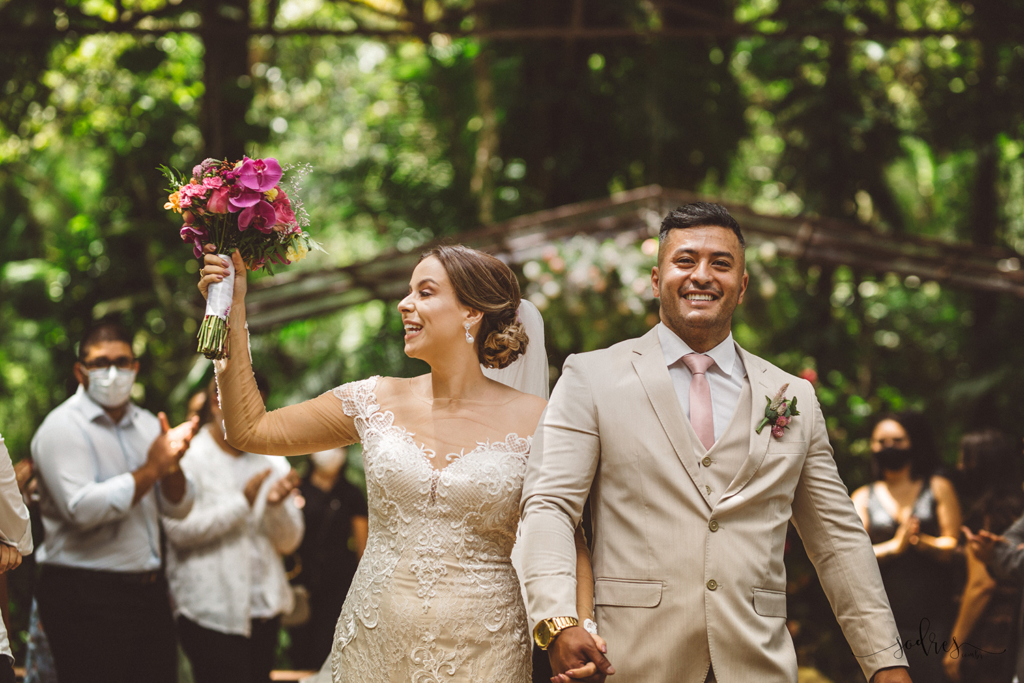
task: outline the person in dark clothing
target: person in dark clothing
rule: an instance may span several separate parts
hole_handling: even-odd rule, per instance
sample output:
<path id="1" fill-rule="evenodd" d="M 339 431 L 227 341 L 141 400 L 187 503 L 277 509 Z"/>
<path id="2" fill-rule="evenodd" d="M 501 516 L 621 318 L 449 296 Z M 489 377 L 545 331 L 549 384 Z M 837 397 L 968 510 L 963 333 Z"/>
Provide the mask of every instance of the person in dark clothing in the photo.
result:
<path id="1" fill-rule="evenodd" d="M 945 673 L 953 683 L 1010 683 L 1014 676 L 1022 586 L 1010 577 L 993 575 L 968 542 L 963 549 L 967 564 L 967 578 L 960 601 L 959 611 L 951 635 L 958 643 L 944 658 Z M 964 524 L 970 532 L 988 531 L 994 534 L 1004 534 L 1024 511 L 1024 496 L 1019 441 L 993 428 L 968 433 L 961 441 L 957 485 L 965 509 Z M 987 656 L 988 653 L 1001 653 L 1000 656 Z"/>
<path id="2" fill-rule="evenodd" d="M 305 501 L 303 511 L 306 527 L 306 534 L 297 553 L 301 568 L 294 582 L 305 587 L 309 594 L 310 616 L 308 622 L 291 630 L 292 645 L 289 654 L 294 668 L 312 670 L 319 669 L 330 653 L 337 621 L 359 560 L 365 548 L 368 534 L 368 508 L 362 492 L 345 478 L 346 450 L 340 448 L 311 454 L 311 473 L 300 483 L 299 490 Z"/>
<path id="3" fill-rule="evenodd" d="M 930 431 L 921 413 L 908 412 L 884 417 L 876 423 L 871 436 L 872 463 L 877 481 L 860 488 L 852 494 L 853 502 L 871 539 L 883 581 L 902 642 L 911 644 L 905 650 L 913 679 L 919 683 L 938 683 L 944 680 L 941 643 L 948 640 L 954 616 L 953 596 L 957 588 L 955 566 L 961 517 L 959 502 L 950 480 L 935 474 L 940 459 Z M 939 646 L 938 651 L 932 643 L 932 635 Z"/>

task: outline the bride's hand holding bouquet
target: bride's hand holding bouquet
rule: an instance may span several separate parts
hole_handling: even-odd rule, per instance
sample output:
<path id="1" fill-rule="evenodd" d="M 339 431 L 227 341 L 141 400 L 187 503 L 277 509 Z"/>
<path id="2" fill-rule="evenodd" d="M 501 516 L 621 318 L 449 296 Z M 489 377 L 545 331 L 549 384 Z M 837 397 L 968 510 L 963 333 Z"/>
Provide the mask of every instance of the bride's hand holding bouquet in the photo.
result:
<path id="1" fill-rule="evenodd" d="M 223 258 L 217 263 L 237 275 L 230 278 L 226 272 L 220 280 L 207 278 L 209 262 L 204 265 L 202 290 L 207 299 L 207 309 L 199 334 L 199 351 L 213 360 L 226 357 L 227 323 L 235 296 L 232 287 L 240 282 L 244 294 L 246 269 L 272 271 L 272 264 L 288 265 L 305 257 L 310 248 L 319 248 L 302 228 L 309 223 L 300 201 L 294 195 L 297 183 L 308 171 L 308 165 L 291 171 L 292 198 L 279 184 L 285 172 L 275 158 L 257 159 L 245 158 L 236 162 L 207 159 L 193 168 L 190 179 L 172 169 L 161 167 L 172 191 L 164 208 L 182 214 L 181 238 L 192 245 L 196 259 L 214 253 Z"/>

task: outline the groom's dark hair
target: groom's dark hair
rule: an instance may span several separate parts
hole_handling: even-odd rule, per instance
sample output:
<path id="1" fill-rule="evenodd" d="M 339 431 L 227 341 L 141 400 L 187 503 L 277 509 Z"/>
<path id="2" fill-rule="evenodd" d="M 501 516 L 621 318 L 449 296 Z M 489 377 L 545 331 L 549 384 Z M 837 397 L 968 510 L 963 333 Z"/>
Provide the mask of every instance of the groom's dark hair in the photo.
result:
<path id="1" fill-rule="evenodd" d="M 695 202 L 678 207 L 669 212 L 662 222 L 659 235 L 659 242 L 663 245 L 670 230 L 710 226 L 722 227 L 732 230 L 735 234 L 741 246 L 745 249 L 745 241 L 739 225 L 724 206 L 717 204 L 705 202 Z"/>

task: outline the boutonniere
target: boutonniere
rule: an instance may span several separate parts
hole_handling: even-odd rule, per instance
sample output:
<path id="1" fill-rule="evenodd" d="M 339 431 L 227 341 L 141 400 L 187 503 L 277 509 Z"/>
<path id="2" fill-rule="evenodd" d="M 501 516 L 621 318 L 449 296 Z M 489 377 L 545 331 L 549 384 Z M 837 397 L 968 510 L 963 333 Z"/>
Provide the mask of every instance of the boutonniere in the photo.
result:
<path id="1" fill-rule="evenodd" d="M 771 425 L 771 433 L 776 438 L 781 438 L 794 417 L 800 414 L 797 408 L 797 396 L 788 399 L 783 396 L 789 385 L 787 383 L 780 388 L 774 398 L 766 396 L 767 403 L 764 416 L 755 431 L 758 435 L 766 425 Z"/>

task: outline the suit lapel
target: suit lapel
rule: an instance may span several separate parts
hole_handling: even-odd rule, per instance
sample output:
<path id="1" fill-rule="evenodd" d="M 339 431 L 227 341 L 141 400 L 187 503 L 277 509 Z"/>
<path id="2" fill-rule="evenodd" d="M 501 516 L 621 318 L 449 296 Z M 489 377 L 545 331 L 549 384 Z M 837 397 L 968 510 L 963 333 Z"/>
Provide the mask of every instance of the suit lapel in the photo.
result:
<path id="1" fill-rule="evenodd" d="M 705 484 L 701 475 L 686 425 L 687 418 L 682 412 L 676 392 L 667 368 L 657 334 L 657 328 L 652 328 L 649 332 L 639 339 L 634 346 L 632 362 L 657 416 L 668 437 L 682 465 L 701 494 L 701 498 L 711 509 L 705 493 Z"/>
<path id="2" fill-rule="evenodd" d="M 768 365 L 759 358 L 747 352 L 737 345 L 746 370 L 751 389 L 751 416 L 749 428 L 750 444 L 748 455 L 726 491 L 719 500 L 719 504 L 723 501 L 739 492 L 751 479 L 762 463 L 766 455 L 771 436 L 770 428 L 766 427 L 758 434 L 754 432 L 764 416 L 763 396 L 773 396 L 779 387 L 771 388 L 769 384 Z"/>

